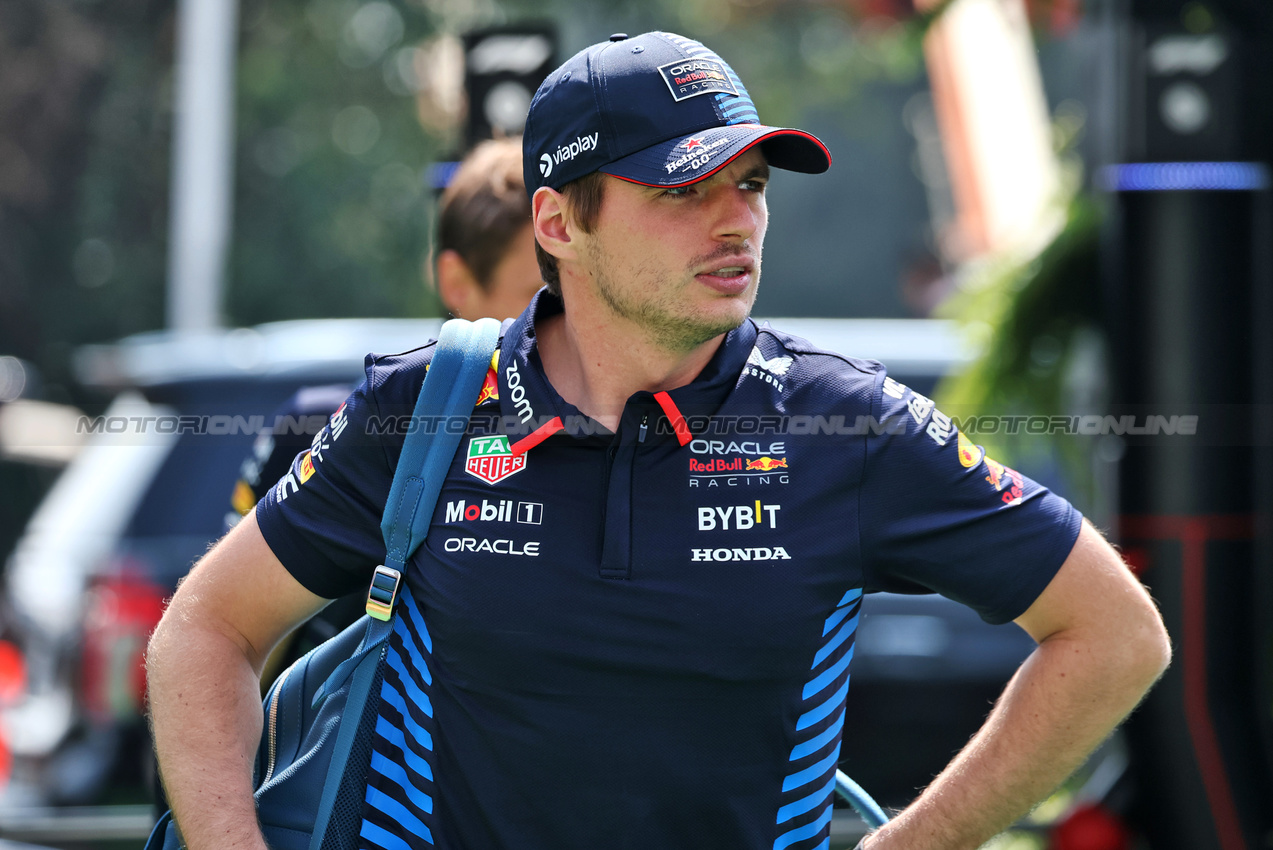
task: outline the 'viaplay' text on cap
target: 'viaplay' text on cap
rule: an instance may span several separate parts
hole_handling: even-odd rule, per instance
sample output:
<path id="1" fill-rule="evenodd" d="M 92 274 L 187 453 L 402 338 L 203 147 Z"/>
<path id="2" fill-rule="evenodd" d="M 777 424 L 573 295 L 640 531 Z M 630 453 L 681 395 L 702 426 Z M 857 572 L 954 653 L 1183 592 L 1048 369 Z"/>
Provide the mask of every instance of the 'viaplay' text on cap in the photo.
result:
<path id="1" fill-rule="evenodd" d="M 621 34 L 581 51 L 548 75 L 533 98 L 523 137 L 523 166 L 527 191 L 532 195 L 541 185 L 556 189 L 596 170 L 636 183 L 654 186 L 678 186 L 704 179 L 759 143 L 771 167 L 816 174 L 828 169 L 832 157 L 820 140 L 805 131 L 761 125 L 754 103 L 736 74 L 717 54 L 696 41 L 672 33 L 652 32 L 629 38 Z"/>

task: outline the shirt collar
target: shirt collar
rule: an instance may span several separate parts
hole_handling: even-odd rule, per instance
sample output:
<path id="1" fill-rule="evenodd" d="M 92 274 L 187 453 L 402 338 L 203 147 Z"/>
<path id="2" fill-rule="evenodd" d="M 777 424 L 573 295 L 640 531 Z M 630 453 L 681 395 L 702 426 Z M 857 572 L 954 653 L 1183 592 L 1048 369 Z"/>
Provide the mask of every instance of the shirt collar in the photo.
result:
<path id="1" fill-rule="evenodd" d="M 498 373 L 500 410 L 511 436 L 524 437 L 538 429 L 551 427 L 553 418 L 560 419 L 560 429 L 576 437 L 599 435 L 609 438 L 609 432 L 559 396 L 544 374 L 538 352 L 535 330 L 537 323 L 564 311 L 561 299 L 541 289 L 521 315 L 507 328 L 501 347 Z M 716 412 L 736 385 L 757 337 L 756 324 L 749 318 L 737 328 L 729 332 L 709 362 L 693 381 L 667 393 L 694 430 L 695 418 L 710 416 Z M 646 397 L 653 405 L 653 394 L 637 393 L 632 398 Z M 665 434 L 668 429 L 656 429 Z"/>

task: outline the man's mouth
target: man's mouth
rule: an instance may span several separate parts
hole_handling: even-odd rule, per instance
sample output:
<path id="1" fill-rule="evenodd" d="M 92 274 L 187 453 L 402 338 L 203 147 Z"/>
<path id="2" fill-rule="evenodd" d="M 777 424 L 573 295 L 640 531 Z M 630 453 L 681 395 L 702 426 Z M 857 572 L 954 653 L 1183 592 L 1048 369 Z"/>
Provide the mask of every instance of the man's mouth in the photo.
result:
<path id="1" fill-rule="evenodd" d="M 746 290 L 751 283 L 753 266 L 746 264 L 740 264 L 736 263 L 700 272 L 696 275 L 698 279 L 712 289 L 722 294 L 729 295 L 736 295 Z"/>

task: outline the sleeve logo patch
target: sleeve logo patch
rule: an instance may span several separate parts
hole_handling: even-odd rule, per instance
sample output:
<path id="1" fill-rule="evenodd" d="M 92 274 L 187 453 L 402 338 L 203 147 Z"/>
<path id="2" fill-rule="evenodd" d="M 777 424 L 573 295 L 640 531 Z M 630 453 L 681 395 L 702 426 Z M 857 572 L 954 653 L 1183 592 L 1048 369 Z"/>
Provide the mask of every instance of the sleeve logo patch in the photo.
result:
<path id="1" fill-rule="evenodd" d="M 984 456 L 984 452 L 982 448 L 972 443 L 962 432 L 958 432 L 958 453 L 960 464 L 966 468 L 971 468 L 979 464 Z"/>
<path id="2" fill-rule="evenodd" d="M 987 456 L 985 460 L 988 472 L 985 480 L 997 491 L 1001 494 L 1001 499 L 1004 504 L 1010 506 L 1021 500 L 1023 493 L 1024 481 L 1020 473 L 997 462 Z"/>
<path id="3" fill-rule="evenodd" d="M 315 469 L 311 453 L 306 453 L 300 462 L 299 477 L 302 484 L 306 482 L 313 476 Z"/>

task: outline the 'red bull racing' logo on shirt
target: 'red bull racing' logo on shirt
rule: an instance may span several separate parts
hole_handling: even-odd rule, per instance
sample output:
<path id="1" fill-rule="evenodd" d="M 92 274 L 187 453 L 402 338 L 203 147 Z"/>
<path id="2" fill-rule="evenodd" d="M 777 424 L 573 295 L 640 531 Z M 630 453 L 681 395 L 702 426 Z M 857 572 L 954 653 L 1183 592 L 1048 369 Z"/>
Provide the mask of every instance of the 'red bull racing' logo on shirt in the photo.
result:
<path id="1" fill-rule="evenodd" d="M 746 461 L 745 471 L 756 470 L 767 472 L 777 468 L 788 469 L 788 463 L 786 458 L 774 458 L 766 456 L 753 460 L 750 459 Z"/>

